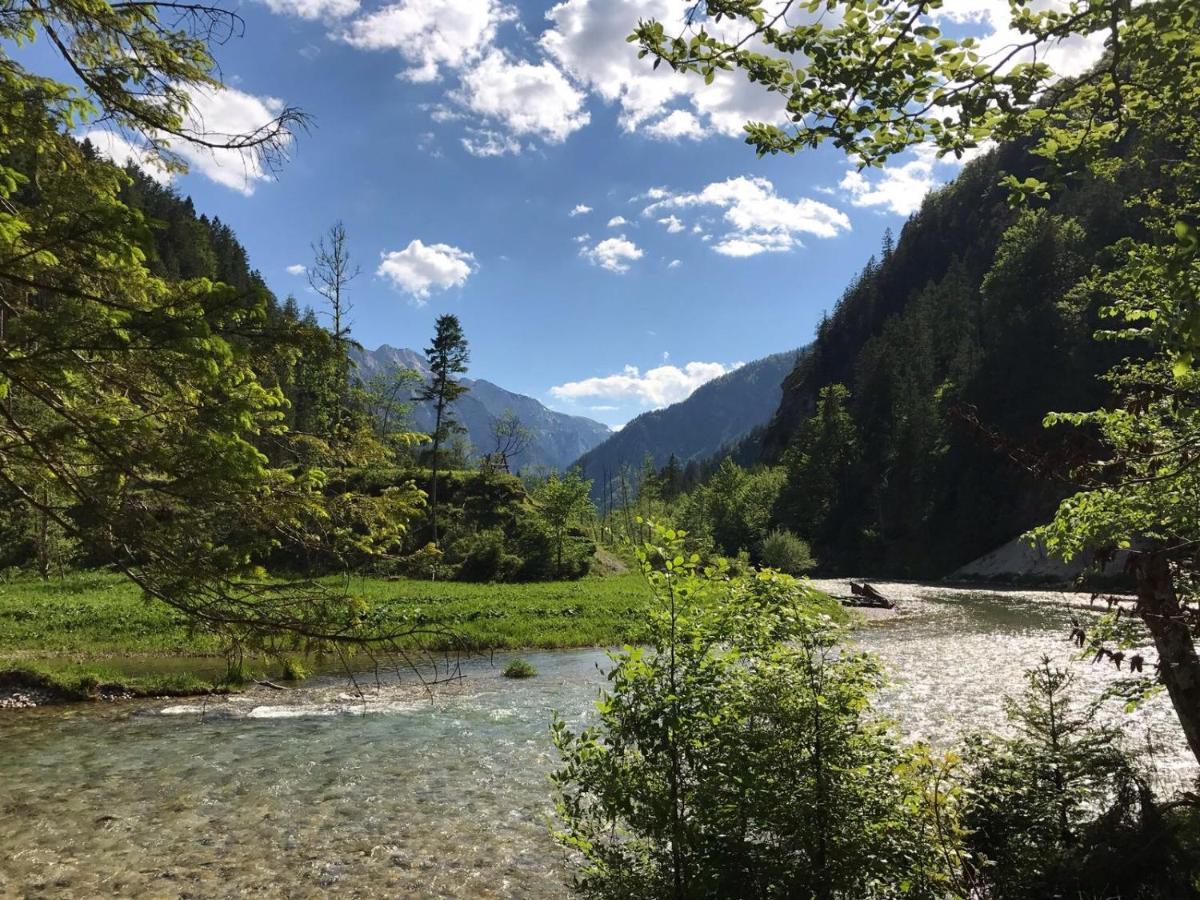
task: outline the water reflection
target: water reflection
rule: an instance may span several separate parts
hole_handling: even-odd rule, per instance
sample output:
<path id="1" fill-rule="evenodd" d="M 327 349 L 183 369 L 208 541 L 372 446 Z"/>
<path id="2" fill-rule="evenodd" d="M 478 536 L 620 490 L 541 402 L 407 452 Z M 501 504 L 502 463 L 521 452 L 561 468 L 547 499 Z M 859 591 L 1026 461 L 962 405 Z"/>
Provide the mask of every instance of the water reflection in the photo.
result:
<path id="1" fill-rule="evenodd" d="M 468 661 L 465 680 L 438 689 L 431 700 L 419 685 L 387 683 L 360 699 L 339 679 L 325 679 L 300 692 L 256 691 L 207 703 L 174 700 L 122 706 L 60 708 L 0 716 L 0 894 L 91 897 L 100 894 L 215 897 L 243 894 L 302 897 L 377 895 L 428 897 L 566 897 L 568 873 L 545 831 L 551 807 L 545 775 L 553 763 L 546 728 L 555 708 L 574 719 L 585 717 L 602 678 L 603 651 L 527 654 L 541 672 L 537 678 L 514 683 L 498 676 L 505 659 Z M 1066 661 L 1068 618 L 1088 611 L 1067 609 L 1060 595 L 1021 593 L 992 595 L 888 584 L 884 591 L 900 598 L 902 613 L 861 627 L 856 640 L 888 662 L 897 679 L 881 699 L 913 736 L 945 743 L 966 726 L 999 724 L 1003 692 L 1019 688 L 1021 672 L 1044 654 Z M 1191 771 L 1163 697 L 1124 721 L 1133 740 L 1152 734 L 1167 778 L 1179 778 Z M 1117 674 L 1112 665 L 1073 664 L 1086 688 L 1096 690 Z"/>

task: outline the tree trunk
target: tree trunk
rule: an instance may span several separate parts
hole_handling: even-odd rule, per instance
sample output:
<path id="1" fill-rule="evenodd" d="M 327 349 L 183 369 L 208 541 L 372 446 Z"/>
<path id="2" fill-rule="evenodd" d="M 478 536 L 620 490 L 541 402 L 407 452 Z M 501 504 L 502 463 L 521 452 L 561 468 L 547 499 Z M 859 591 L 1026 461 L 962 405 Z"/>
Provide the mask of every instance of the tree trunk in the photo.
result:
<path id="1" fill-rule="evenodd" d="M 437 484 L 438 467 L 443 413 L 445 404 L 443 397 L 439 395 L 435 407 L 435 427 L 433 437 L 433 453 L 431 461 L 431 478 L 430 503 L 432 534 L 433 545 L 438 545 L 437 499 L 438 495 Z"/>
<path id="2" fill-rule="evenodd" d="M 1138 610 L 1154 639 L 1159 658 L 1159 676 L 1166 687 L 1190 748 L 1200 764 L 1200 661 L 1184 610 L 1175 593 L 1167 557 L 1162 552 L 1148 551 L 1141 554 L 1136 563 Z"/>

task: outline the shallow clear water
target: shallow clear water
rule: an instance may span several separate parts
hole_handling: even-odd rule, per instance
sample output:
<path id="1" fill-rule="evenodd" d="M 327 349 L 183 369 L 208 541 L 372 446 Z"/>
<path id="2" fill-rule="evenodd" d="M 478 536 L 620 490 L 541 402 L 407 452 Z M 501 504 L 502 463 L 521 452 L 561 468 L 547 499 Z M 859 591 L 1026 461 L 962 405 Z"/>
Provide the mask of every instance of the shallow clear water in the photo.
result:
<path id="1" fill-rule="evenodd" d="M 432 700 L 417 684 L 369 681 L 365 704 L 342 680 L 324 679 L 301 691 L 261 691 L 206 703 L 178 700 L 0 713 L 0 895 L 205 897 L 247 895 L 266 896 L 565 897 L 569 870 L 546 834 L 551 805 L 546 775 L 553 762 L 546 728 L 555 708 L 574 721 L 585 716 L 602 681 L 603 651 L 524 653 L 540 670 L 537 679 L 510 682 L 498 675 L 505 658 L 466 661 L 463 680 L 434 689 Z M 964 727 L 998 725 L 1002 720 L 1001 695 L 1020 688 L 1022 671 L 1046 653 L 1064 662 L 1071 652 L 1065 636 L 1078 598 L 1036 593 L 989 594 L 905 585 L 880 586 L 901 600 L 902 614 L 870 621 L 857 632 L 857 640 L 886 660 L 897 679 L 881 700 L 911 735 L 945 744 Z M 1142 745 L 1150 735 L 1164 783 L 1196 775 L 1163 697 L 1138 712 L 1121 719 L 1130 740 Z M 1097 690 L 1117 673 L 1111 665 L 1072 664 L 1086 690 Z"/>

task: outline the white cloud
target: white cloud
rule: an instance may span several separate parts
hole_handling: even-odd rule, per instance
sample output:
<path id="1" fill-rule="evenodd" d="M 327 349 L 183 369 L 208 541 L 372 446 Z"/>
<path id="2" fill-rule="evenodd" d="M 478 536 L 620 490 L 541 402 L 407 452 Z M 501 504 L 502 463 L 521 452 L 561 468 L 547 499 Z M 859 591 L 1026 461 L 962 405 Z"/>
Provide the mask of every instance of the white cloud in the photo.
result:
<path id="1" fill-rule="evenodd" d="M 119 166 L 124 167 L 131 164 L 139 167 L 151 178 L 161 184 L 169 184 L 172 179 L 172 173 L 166 170 L 158 159 L 149 150 L 134 144 L 118 133 L 104 129 L 92 129 L 79 136 L 91 142 L 99 154 Z"/>
<path id="2" fill-rule="evenodd" d="M 478 157 L 494 157 L 509 154 L 517 155 L 523 150 L 519 139 L 503 133 L 484 129 L 468 129 L 468 135 L 461 138 L 462 146 L 472 155 Z"/>
<path id="3" fill-rule="evenodd" d="M 415 238 L 404 250 L 381 253 L 381 262 L 376 271 L 377 275 L 387 278 L 398 288 L 408 293 L 421 305 L 427 300 L 432 290 L 442 290 L 462 286 L 477 267 L 474 256 L 470 253 L 456 247 L 441 243 L 427 245 Z"/>
<path id="4" fill-rule="evenodd" d="M 295 276 L 304 275 L 307 271 L 307 267 L 302 264 L 294 264 L 286 266 L 286 271 L 290 274 Z"/>
<path id="5" fill-rule="evenodd" d="M 643 130 L 645 134 L 664 140 L 677 140 L 681 138 L 697 140 L 705 136 L 700 122 L 694 114 L 685 110 L 677 110 L 672 111 L 662 118 L 646 126 Z"/>
<path id="6" fill-rule="evenodd" d="M 778 94 L 769 94 L 737 72 L 718 72 L 712 85 L 706 85 L 700 77 L 672 72 L 667 65 L 654 70 L 649 59 L 637 59 L 638 46 L 625 40 L 637 21 L 652 18 L 662 22 L 667 35 L 684 34 L 689 10 L 695 5 L 694 0 L 564 0 L 546 13 L 552 25 L 540 37 L 540 47 L 580 82 L 587 85 L 605 101 L 619 104 L 621 127 L 660 139 L 699 138 L 714 132 L 741 137 L 745 121 L 784 122 L 784 110 Z M 743 26 L 728 19 L 721 23 L 706 22 L 704 28 L 723 37 L 737 37 L 730 29 Z M 690 105 L 691 109 L 679 109 L 680 102 Z"/>
<path id="7" fill-rule="evenodd" d="M 672 259 L 668 264 L 667 269 L 675 269 L 681 267 L 682 263 L 680 259 Z"/>
<path id="8" fill-rule="evenodd" d="M 461 117 L 464 111 L 491 128 L 558 142 L 590 123 L 585 91 L 618 108 L 621 128 L 658 140 L 698 140 L 714 134 L 742 138 L 746 121 L 788 124 L 782 96 L 749 81 L 741 71 L 717 71 L 711 85 L 693 74 L 677 73 L 637 57 L 638 45 L 625 40 L 637 21 L 654 18 L 662 23 L 667 35 L 684 35 L 700 27 L 724 40 L 746 39 L 744 51 L 766 50 L 742 18 L 687 25 L 696 0 L 561 0 L 546 13 L 547 25 L 535 41 L 501 42 L 498 32 L 507 22 L 522 30 L 515 4 L 501 0 L 386 0 L 384 6 L 354 18 L 334 36 L 364 50 L 395 50 L 410 64 L 401 77 L 420 82 L 436 81 L 448 72 L 459 76 L 459 86 L 443 97 L 457 110 L 435 103 L 433 116 Z M 951 0 L 927 17 L 928 23 L 952 25 L 955 33 L 977 33 L 986 59 L 1015 41 L 1008 0 Z M 1104 39 L 1103 33 L 1061 42 L 1044 51 L 1045 59 L 1062 74 L 1078 75 L 1100 56 Z M 345 18 L 356 12 L 361 0 L 261 0 L 276 11 L 307 18 Z M 785 0 L 766 0 L 767 15 L 788 5 L 787 25 L 794 26 L 813 17 L 832 15 L 823 9 L 810 13 Z M 516 146 L 467 137 L 463 141 L 494 156 L 500 146 Z M 1063 9 L 1067 0 L 1037 0 Z"/>
<path id="9" fill-rule="evenodd" d="M 188 130 L 218 141 L 255 132 L 274 120 L 284 108 L 283 100 L 271 97 L 258 97 L 227 86 L 217 90 L 192 90 L 191 105 L 186 124 Z M 201 174 L 213 181 L 248 196 L 253 194 L 258 182 L 270 180 L 272 176 L 252 153 L 231 149 L 212 150 L 176 139 L 171 148 L 187 161 L 190 170 Z"/>
<path id="10" fill-rule="evenodd" d="M 581 215 L 585 215 L 593 211 L 591 207 L 579 202 L 568 214 L 571 217 L 575 217 Z"/>
<path id="11" fill-rule="evenodd" d="M 574 237 L 573 240 L 578 243 L 582 244 L 585 243 L 591 239 L 590 233 L 585 232 Z"/>
<path id="12" fill-rule="evenodd" d="M 616 237 L 603 240 L 592 247 L 585 247 L 581 249 L 580 254 L 591 261 L 595 265 L 616 273 L 624 273 L 628 271 L 630 262 L 638 260 L 644 255 L 642 250 L 633 242 L 628 239 L 622 234 Z"/>
<path id="13" fill-rule="evenodd" d="M 785 252 L 799 245 L 799 235 L 808 234 L 828 239 L 851 228 L 846 214 L 827 204 L 808 198 L 792 200 L 779 196 L 770 180 L 759 177 L 737 177 L 711 183 L 697 193 L 667 193 L 644 209 L 644 215 L 653 216 L 667 210 L 709 206 L 724 209 L 723 218 L 731 230 L 712 247 L 715 251 L 727 256 L 744 257 L 766 252 Z M 683 223 L 673 214 L 657 220 L 673 232 L 683 230 Z M 709 240 L 708 235 L 702 235 L 701 240 Z"/>
<path id="14" fill-rule="evenodd" d="M 498 122 L 513 134 L 537 136 L 552 143 L 561 143 L 572 133 L 588 124 L 591 115 L 584 109 L 585 95 L 573 86 L 557 67 L 547 62 L 535 64 L 524 61 L 511 61 L 502 51 L 492 50 L 480 63 L 463 73 L 460 90 L 454 95 L 460 103 L 486 120 Z"/>
<path id="15" fill-rule="evenodd" d="M 986 145 L 960 159 L 952 156 L 938 159 L 935 146 L 922 144 L 900 158 L 906 161 L 889 163 L 882 168 L 862 171 L 849 169 L 837 186 L 849 196 L 850 202 L 856 207 L 877 208 L 899 215 L 907 216 L 918 210 L 926 194 L 935 187 L 953 177 L 963 163 L 988 150 Z"/>
<path id="16" fill-rule="evenodd" d="M 628 220 L 620 215 L 618 215 L 611 218 L 607 223 L 607 227 L 618 227 L 629 224 Z"/>
<path id="17" fill-rule="evenodd" d="M 443 68 L 460 69 L 480 59 L 493 42 L 500 24 L 515 19 L 516 11 L 496 0 L 402 0 L 382 7 L 350 23 L 338 36 L 352 46 L 369 50 L 396 50 L 412 66 L 400 74 L 406 79 L 415 82 L 431 82 L 440 79 Z"/>
<path id="18" fill-rule="evenodd" d="M 966 26 L 981 32 L 978 51 L 984 60 L 995 57 L 1029 38 L 1011 27 L 1012 11 L 1008 0 L 951 0 L 929 17 L 936 25 Z M 1036 60 L 1049 65 L 1056 75 L 1070 77 L 1081 75 L 1100 59 L 1108 32 L 1100 31 L 1086 36 L 1076 36 L 1037 48 Z M 1060 0 L 1041 0 L 1028 5 L 1034 8 L 1054 8 L 1066 12 L 1068 4 Z M 1033 50 L 1014 55 L 1005 65 L 1006 70 L 1021 63 L 1034 61 Z"/>
<path id="19" fill-rule="evenodd" d="M 360 6 L 359 0 L 262 0 L 271 12 L 282 15 L 289 15 L 308 20 L 323 20 L 344 18 L 357 12 Z"/>
<path id="20" fill-rule="evenodd" d="M 713 362 L 689 362 L 681 368 L 674 365 L 663 365 L 641 372 L 637 366 L 627 365 L 620 373 L 557 385 L 550 389 L 550 394 L 560 400 L 573 401 L 585 398 L 634 401 L 648 407 L 659 408 L 685 399 L 699 386 L 736 368 Z"/>
<path id="21" fill-rule="evenodd" d="M 271 97 L 259 97 L 231 87 L 212 89 L 193 88 L 190 95 L 190 108 L 183 124 L 183 131 L 219 143 L 258 131 L 271 123 L 284 109 L 284 101 Z M 253 152 L 245 150 L 207 148 L 180 138 L 164 135 L 170 146 L 170 150 L 186 163 L 190 171 L 247 196 L 252 195 L 259 182 L 270 180 L 272 176 Z M 165 170 L 150 151 L 111 131 L 97 129 L 84 133 L 104 155 L 121 164 L 133 162 L 144 168 L 149 175 L 162 183 L 171 182 L 171 173 Z M 282 149 L 286 152 L 290 140 L 285 136 Z"/>

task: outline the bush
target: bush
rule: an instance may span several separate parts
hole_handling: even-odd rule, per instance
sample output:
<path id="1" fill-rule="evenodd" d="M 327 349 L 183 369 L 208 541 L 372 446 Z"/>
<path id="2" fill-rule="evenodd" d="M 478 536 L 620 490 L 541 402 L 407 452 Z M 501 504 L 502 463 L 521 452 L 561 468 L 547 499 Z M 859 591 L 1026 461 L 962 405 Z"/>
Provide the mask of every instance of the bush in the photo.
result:
<path id="1" fill-rule="evenodd" d="M 797 575 L 813 570 L 817 564 L 807 543 L 786 529 L 773 529 L 761 543 L 759 551 L 761 565 L 792 575 Z"/>
<path id="2" fill-rule="evenodd" d="M 305 680 L 309 677 L 309 673 L 302 660 L 290 656 L 283 659 L 282 676 L 284 680 L 293 681 L 301 681 Z"/>
<path id="3" fill-rule="evenodd" d="M 473 582 L 504 582 L 516 580 L 524 566 L 524 559 L 509 551 L 505 535 L 498 529 L 487 529 L 458 539 L 451 548 L 450 559 L 457 561 L 457 580 Z"/>
<path id="4" fill-rule="evenodd" d="M 1098 723 L 1099 702 L 1078 703 L 1072 674 L 1052 667 L 1045 657 L 1040 666 L 1026 673 L 1027 689 L 1021 698 L 1007 701 L 1007 716 L 1015 732 L 1011 737 L 975 736 L 969 740 L 965 757 L 970 772 L 964 821 L 969 833 L 968 844 L 989 863 L 980 869 L 986 896 L 1000 898 L 1053 897 L 1196 898 L 1200 861 L 1180 845 L 1179 817 L 1164 817 L 1130 756 L 1120 748 L 1118 731 Z"/>
<path id="5" fill-rule="evenodd" d="M 598 723 L 575 734 L 559 719 L 552 732 L 563 765 L 551 776 L 558 790 L 559 841 L 582 857 L 579 889 L 592 897 L 804 898 L 945 897 L 959 891 L 954 805 L 931 799 L 945 796 L 929 789 L 929 756 L 902 748 L 890 727 L 870 711 L 870 700 L 882 677 L 871 657 L 848 651 L 811 589 L 787 575 L 768 572 L 732 580 L 722 565 L 701 569 L 699 556 L 683 558 L 684 535 L 658 531 L 663 546 L 648 551 L 641 560 L 662 607 L 651 618 L 649 648 L 629 648 L 614 654 L 609 688 L 598 704 Z"/>
<path id="6" fill-rule="evenodd" d="M 502 675 L 507 678 L 520 679 L 530 678 L 537 675 L 537 671 L 533 664 L 521 658 L 517 658 L 510 661 L 502 671 Z"/>
<path id="7" fill-rule="evenodd" d="M 525 561 L 517 580 L 526 581 L 571 580 L 581 578 L 589 572 L 595 549 L 594 543 L 577 531 L 568 532 L 562 544 L 562 568 L 558 569 L 558 548 L 554 536 L 547 525 L 533 516 L 527 516 L 516 521 L 511 537 L 511 541 L 515 551 Z"/>

